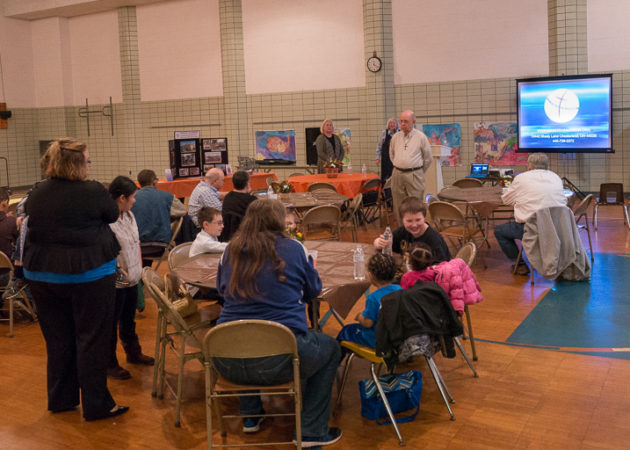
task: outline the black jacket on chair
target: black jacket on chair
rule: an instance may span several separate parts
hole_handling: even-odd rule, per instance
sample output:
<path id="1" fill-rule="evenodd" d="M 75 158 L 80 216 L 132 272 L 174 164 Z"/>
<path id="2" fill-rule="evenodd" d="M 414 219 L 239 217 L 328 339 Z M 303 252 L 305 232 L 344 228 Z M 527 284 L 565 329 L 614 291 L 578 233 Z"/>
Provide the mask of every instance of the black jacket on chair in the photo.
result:
<path id="1" fill-rule="evenodd" d="M 454 353 L 452 339 L 445 339 L 462 335 L 463 329 L 455 311 L 452 306 L 448 297 L 442 288 L 434 282 L 420 282 L 405 290 L 399 290 L 385 296 L 381 299 L 381 308 L 376 328 L 376 353 L 384 359 L 388 367 L 392 369 L 398 360 L 398 350 L 405 340 L 412 336 L 427 334 L 435 336 L 443 336 L 447 345 L 447 353 Z"/>

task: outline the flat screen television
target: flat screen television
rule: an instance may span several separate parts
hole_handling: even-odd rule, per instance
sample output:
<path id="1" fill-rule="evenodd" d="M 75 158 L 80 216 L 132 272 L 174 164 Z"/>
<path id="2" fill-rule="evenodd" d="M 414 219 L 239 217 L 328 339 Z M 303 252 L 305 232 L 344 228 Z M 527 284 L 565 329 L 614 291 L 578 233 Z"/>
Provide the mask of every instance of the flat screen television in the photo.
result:
<path id="1" fill-rule="evenodd" d="M 517 79 L 517 114 L 518 152 L 596 153 L 614 152 L 612 145 L 612 74 L 599 74 L 595 75 L 583 75 L 521 79 Z"/>

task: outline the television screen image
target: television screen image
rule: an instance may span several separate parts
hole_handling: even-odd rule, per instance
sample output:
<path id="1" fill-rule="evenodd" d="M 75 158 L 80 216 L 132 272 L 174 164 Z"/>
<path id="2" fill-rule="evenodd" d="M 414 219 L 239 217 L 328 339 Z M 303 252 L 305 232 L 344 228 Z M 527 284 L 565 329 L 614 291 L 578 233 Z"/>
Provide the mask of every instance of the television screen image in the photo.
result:
<path id="1" fill-rule="evenodd" d="M 196 141 L 194 140 L 185 140 L 179 142 L 180 151 L 183 153 L 194 153 L 196 150 Z"/>
<path id="2" fill-rule="evenodd" d="M 612 75 L 584 75 L 517 80 L 518 151 L 531 152 L 537 151 L 560 152 L 603 152 L 612 151 Z"/>

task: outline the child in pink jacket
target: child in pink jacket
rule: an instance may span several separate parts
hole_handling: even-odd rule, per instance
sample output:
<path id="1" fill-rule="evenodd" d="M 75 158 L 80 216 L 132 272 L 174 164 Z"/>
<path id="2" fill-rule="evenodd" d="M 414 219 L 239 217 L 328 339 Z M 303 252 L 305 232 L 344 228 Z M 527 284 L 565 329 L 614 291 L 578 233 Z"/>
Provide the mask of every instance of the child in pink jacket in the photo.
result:
<path id="1" fill-rule="evenodd" d="M 412 270 L 404 274 L 401 280 L 401 288 L 406 289 L 419 282 L 434 281 L 443 288 L 449 298 L 454 309 L 460 316 L 463 314 L 465 305 L 477 303 L 482 300 L 481 291 L 474 274 L 463 259 L 456 258 L 432 266 L 434 260 L 431 249 L 423 243 L 416 243 L 409 252 L 409 263 Z"/>

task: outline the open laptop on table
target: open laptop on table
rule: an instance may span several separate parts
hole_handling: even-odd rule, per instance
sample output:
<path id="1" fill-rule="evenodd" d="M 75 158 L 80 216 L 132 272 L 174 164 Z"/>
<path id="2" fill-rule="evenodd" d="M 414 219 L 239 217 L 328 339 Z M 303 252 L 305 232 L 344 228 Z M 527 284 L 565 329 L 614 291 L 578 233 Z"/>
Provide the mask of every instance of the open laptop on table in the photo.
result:
<path id="1" fill-rule="evenodd" d="M 471 163 L 471 172 L 467 177 L 471 178 L 475 178 L 482 179 L 487 178 L 489 170 L 489 164 L 485 163 Z"/>

